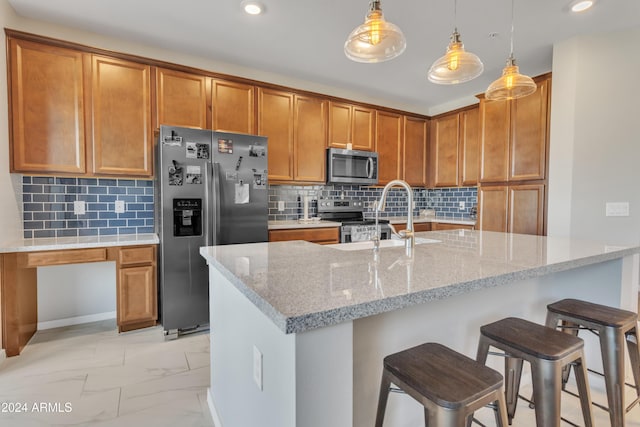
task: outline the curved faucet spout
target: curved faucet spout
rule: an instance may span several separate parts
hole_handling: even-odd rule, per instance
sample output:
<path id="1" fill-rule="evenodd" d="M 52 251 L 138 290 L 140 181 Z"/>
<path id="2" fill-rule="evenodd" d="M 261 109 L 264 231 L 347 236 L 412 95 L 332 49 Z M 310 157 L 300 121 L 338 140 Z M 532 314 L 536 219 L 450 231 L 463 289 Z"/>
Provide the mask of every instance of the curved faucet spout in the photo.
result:
<path id="1" fill-rule="evenodd" d="M 413 218 L 413 192 L 411 186 L 406 182 L 402 180 L 392 180 L 383 188 L 380 200 L 376 206 L 376 230 L 377 228 L 377 221 L 379 214 L 379 212 L 384 210 L 387 195 L 390 189 L 397 186 L 404 188 L 407 193 L 408 202 L 407 215 L 407 226 L 402 236 L 405 240 L 405 246 L 408 253 L 410 252 L 415 245 Z"/>

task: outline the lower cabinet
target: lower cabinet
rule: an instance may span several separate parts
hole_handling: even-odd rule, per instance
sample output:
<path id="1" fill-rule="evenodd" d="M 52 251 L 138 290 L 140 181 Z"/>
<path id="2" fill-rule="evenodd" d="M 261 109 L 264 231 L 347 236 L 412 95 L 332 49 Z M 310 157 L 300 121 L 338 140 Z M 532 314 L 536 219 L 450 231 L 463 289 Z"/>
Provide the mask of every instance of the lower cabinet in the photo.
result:
<path id="1" fill-rule="evenodd" d="M 431 225 L 433 231 L 456 230 L 464 229 L 469 230 L 473 230 L 474 226 L 473 225 L 463 224 L 447 223 L 433 222 Z"/>
<path id="2" fill-rule="evenodd" d="M 432 225 L 429 221 L 425 223 L 414 223 L 414 232 L 417 232 L 432 231 Z M 393 224 L 394 227 L 398 232 L 407 228 L 407 224 L 405 223 L 400 223 L 398 224 Z"/>
<path id="3" fill-rule="evenodd" d="M 156 245 L 149 246 L 123 247 L 111 250 L 116 252 L 115 256 L 117 272 L 117 322 L 119 331 L 123 332 L 155 325 L 158 317 L 157 306 L 156 253 Z"/>
<path id="4" fill-rule="evenodd" d="M 545 231 L 544 217 L 545 205 L 545 184 L 522 184 L 520 185 L 490 186 L 480 187 L 478 193 L 478 201 L 479 229 L 486 231 L 492 231 L 539 235 L 544 235 Z"/>
<path id="5" fill-rule="evenodd" d="M 326 228 L 311 228 L 289 229 L 269 230 L 269 241 L 272 242 L 284 241 L 301 240 L 319 244 L 335 244 L 340 243 L 340 235 L 338 227 L 330 227 Z"/>

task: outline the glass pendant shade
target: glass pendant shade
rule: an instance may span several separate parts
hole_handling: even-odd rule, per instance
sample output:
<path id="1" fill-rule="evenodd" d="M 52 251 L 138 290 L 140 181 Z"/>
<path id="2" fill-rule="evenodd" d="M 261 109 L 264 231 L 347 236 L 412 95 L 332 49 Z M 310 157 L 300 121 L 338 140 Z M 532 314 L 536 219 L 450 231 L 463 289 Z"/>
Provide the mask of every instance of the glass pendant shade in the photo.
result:
<path id="1" fill-rule="evenodd" d="M 456 84 L 469 81 L 477 77 L 483 72 L 484 66 L 478 56 L 470 52 L 465 51 L 463 43 L 460 40 L 460 36 L 456 29 L 453 33 L 445 55 L 435 61 L 429 70 L 428 75 L 429 81 L 438 84 Z"/>
<path id="2" fill-rule="evenodd" d="M 500 78 L 496 80 L 490 85 L 485 93 L 485 98 L 489 100 L 508 100 L 521 98 L 533 94 L 537 89 L 536 83 L 529 77 L 519 73 L 519 68 L 515 63 L 513 56 L 510 56 Z"/>
<path id="3" fill-rule="evenodd" d="M 385 20 L 381 9 L 379 0 L 373 0 L 370 4 L 370 8 L 364 23 L 355 28 L 350 34 L 344 46 L 344 50 L 347 57 L 352 60 L 358 62 L 370 63 L 387 61 L 396 57 L 403 53 L 406 48 L 406 40 L 401 30 L 395 25 Z"/>

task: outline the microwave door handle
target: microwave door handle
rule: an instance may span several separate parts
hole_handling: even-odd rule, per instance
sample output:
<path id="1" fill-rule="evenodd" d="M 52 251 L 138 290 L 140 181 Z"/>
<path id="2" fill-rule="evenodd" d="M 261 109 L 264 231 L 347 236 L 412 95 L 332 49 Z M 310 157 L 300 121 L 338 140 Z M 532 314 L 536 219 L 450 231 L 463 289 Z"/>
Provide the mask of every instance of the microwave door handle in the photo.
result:
<path id="1" fill-rule="evenodd" d="M 373 172 L 373 158 L 369 157 L 367 160 L 366 168 L 367 178 L 370 179 L 372 178 Z"/>

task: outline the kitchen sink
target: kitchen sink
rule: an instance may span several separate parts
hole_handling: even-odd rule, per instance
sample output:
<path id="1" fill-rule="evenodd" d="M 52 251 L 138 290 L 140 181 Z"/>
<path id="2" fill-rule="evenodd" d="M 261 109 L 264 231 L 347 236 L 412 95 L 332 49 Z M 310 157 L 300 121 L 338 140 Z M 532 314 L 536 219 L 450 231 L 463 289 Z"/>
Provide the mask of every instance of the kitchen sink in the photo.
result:
<path id="1" fill-rule="evenodd" d="M 350 243 L 327 245 L 336 249 L 349 251 L 358 250 L 373 249 L 374 246 L 373 241 L 362 241 L 358 242 Z M 380 240 L 380 248 L 395 247 L 404 247 L 405 241 L 401 239 L 389 239 L 385 240 Z M 438 243 L 442 242 L 439 240 L 426 238 L 416 237 L 415 242 L 416 245 L 423 244 Z"/>

